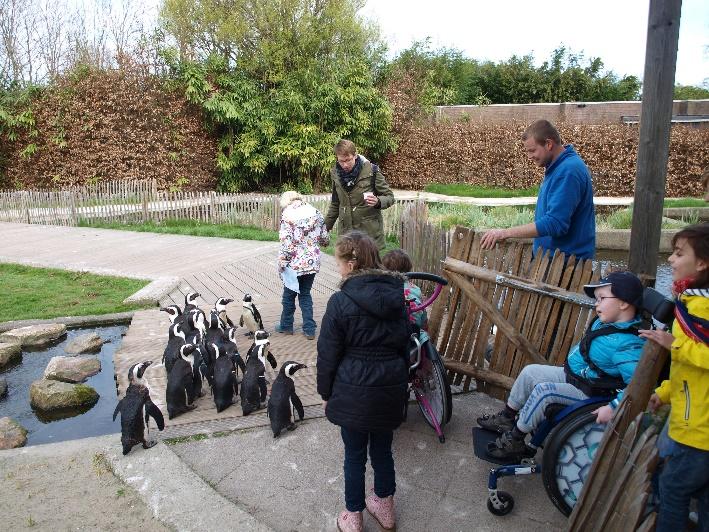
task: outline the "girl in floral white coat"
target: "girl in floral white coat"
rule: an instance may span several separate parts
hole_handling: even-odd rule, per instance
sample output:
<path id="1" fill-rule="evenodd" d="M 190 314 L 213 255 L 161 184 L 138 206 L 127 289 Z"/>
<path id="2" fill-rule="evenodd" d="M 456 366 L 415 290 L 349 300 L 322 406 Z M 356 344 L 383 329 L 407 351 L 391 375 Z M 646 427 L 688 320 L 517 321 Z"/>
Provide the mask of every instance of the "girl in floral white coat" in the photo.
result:
<path id="1" fill-rule="evenodd" d="M 298 292 L 284 286 L 282 301 L 282 312 L 280 321 L 274 329 L 278 332 L 292 335 L 295 309 L 295 300 L 297 295 L 303 319 L 303 333 L 309 339 L 313 339 L 317 325 L 313 318 L 313 307 L 311 291 L 315 276 L 320 268 L 321 256 L 320 246 L 327 246 L 329 242 L 329 234 L 325 227 L 323 215 L 311 205 L 303 201 L 301 195 L 293 190 L 282 193 L 280 202 L 282 213 L 279 233 L 280 245 L 278 264 L 279 272 L 284 273 L 288 267 L 294 271 L 298 282 Z"/>

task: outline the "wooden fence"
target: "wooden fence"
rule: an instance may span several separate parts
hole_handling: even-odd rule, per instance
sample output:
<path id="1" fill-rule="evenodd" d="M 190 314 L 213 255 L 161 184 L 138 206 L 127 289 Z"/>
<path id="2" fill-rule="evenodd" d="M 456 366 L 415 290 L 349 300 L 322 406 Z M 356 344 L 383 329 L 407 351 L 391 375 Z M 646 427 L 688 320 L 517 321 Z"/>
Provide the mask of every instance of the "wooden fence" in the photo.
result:
<path id="1" fill-rule="evenodd" d="M 600 266 L 593 267 L 593 261 L 577 261 L 572 256 L 566 262 L 563 254 L 532 256 L 530 242 L 518 241 L 510 242 L 490 251 L 480 250 L 480 235 L 470 229 L 459 227 L 454 231 L 448 256 L 443 264 L 443 275 L 452 283 L 448 297 L 439 297 L 432 307 L 429 323 L 430 331 L 455 384 L 462 384 L 466 391 L 474 379 L 477 390 L 504 399 L 523 366 L 530 363 L 561 364 L 572 345 L 578 342 L 592 318 L 593 303 L 582 294 L 582 286 L 600 277 Z"/>
<path id="2" fill-rule="evenodd" d="M 192 220 L 207 223 L 223 223 L 252 226 L 278 231 L 281 211 L 278 194 L 235 194 L 208 192 L 159 191 L 154 181 L 116 181 L 87 186 L 56 190 L 14 191 L 0 192 L 0 221 L 54 225 L 74 226 L 85 223 L 117 222 L 121 223 L 142 222 L 160 223 L 169 220 Z M 386 236 L 398 236 L 401 213 L 411 201 L 395 202 L 392 207 L 383 211 Z M 329 205 L 330 195 L 304 195 L 305 199 L 325 214 Z"/>

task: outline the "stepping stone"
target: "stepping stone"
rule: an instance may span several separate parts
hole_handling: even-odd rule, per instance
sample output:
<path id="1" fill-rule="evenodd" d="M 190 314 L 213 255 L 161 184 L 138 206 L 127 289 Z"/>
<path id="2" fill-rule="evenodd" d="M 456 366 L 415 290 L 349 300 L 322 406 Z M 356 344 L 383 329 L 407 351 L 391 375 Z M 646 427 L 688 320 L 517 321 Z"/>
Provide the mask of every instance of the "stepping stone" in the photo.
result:
<path id="1" fill-rule="evenodd" d="M 97 333 L 91 333 L 76 337 L 65 346 L 65 352 L 69 354 L 73 354 L 94 353 L 100 351 L 104 341 Z"/>
<path id="2" fill-rule="evenodd" d="M 26 442 L 27 430 L 10 417 L 0 418 L 0 450 L 10 449 L 24 446 Z"/>
<path id="3" fill-rule="evenodd" d="M 73 384 L 47 379 L 42 379 L 32 383 L 30 390 L 30 401 L 32 406 L 37 409 L 47 411 L 71 407 L 75 407 L 95 404 L 99 400 L 99 395 L 92 387 L 81 384 Z"/>
<path id="4" fill-rule="evenodd" d="M 0 342 L 19 344 L 22 347 L 30 347 L 41 346 L 63 337 L 66 333 L 66 325 L 62 324 L 40 324 L 13 329 L 0 335 Z"/>
<path id="5" fill-rule="evenodd" d="M 0 343 L 0 371 L 4 371 L 5 368 L 14 365 L 22 360 L 22 355 L 20 345 L 15 343 Z"/>
<path id="6" fill-rule="evenodd" d="M 101 364 L 98 358 L 90 356 L 79 357 L 73 356 L 71 357 L 61 356 L 51 358 L 44 372 L 44 378 L 47 379 L 71 383 L 79 383 L 100 372 L 101 368 Z"/>

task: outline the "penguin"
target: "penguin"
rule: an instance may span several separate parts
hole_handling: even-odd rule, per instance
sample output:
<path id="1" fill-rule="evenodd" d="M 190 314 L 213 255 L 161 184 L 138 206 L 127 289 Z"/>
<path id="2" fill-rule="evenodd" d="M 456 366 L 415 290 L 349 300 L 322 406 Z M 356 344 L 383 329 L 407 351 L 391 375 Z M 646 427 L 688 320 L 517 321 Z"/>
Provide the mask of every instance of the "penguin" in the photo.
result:
<path id="1" fill-rule="evenodd" d="M 241 385 L 240 396 L 243 415 L 247 415 L 265 406 L 267 391 L 266 380 L 264 375 L 266 358 L 265 353 L 268 349 L 268 337 L 265 331 L 260 330 L 255 333 L 255 340 L 247 355 L 246 366 L 246 370 Z"/>
<path id="2" fill-rule="evenodd" d="M 185 303 L 183 311 L 183 314 L 188 314 L 189 312 L 198 308 L 195 302 L 200 295 L 199 293 L 195 292 L 190 292 L 185 295 Z"/>
<path id="3" fill-rule="evenodd" d="M 167 378 L 166 396 L 166 400 L 169 419 L 196 408 L 194 401 L 196 397 L 193 380 L 194 366 L 194 356 L 195 346 L 192 344 L 186 344 L 180 347 L 178 360 L 176 360 Z"/>
<path id="4" fill-rule="evenodd" d="M 258 310 L 252 301 L 252 296 L 248 293 L 244 295 L 242 307 L 242 312 L 239 325 L 248 329 L 248 332 L 244 334 L 247 336 L 252 337 L 257 330 L 263 330 L 264 328 L 261 316 Z"/>
<path id="5" fill-rule="evenodd" d="M 227 304 L 235 301 L 231 298 L 219 297 L 215 303 L 214 309 L 216 310 L 218 314 L 224 330 L 235 326 L 229 317 L 227 313 L 226 308 Z"/>
<path id="6" fill-rule="evenodd" d="M 212 309 L 208 318 L 207 318 L 204 343 L 208 345 L 213 343 L 218 344 L 223 343 L 226 339 L 225 328 L 223 325 L 218 312 L 216 309 Z"/>
<path id="7" fill-rule="evenodd" d="M 177 322 L 184 322 L 184 316 L 182 310 L 178 305 L 170 305 L 166 307 L 161 307 L 159 310 L 167 313 L 169 317 L 171 325 Z"/>
<path id="8" fill-rule="evenodd" d="M 212 349 L 216 352 L 216 360 L 214 364 L 214 375 L 213 396 L 216 407 L 218 413 L 224 410 L 234 403 L 234 395 L 238 393 L 235 372 L 235 366 L 232 358 L 216 344 L 211 344 Z"/>
<path id="9" fill-rule="evenodd" d="M 299 416 L 299 420 L 303 421 L 304 415 L 304 409 L 301 401 L 296 393 L 295 386 L 292 378 L 294 373 L 299 370 L 308 367 L 304 364 L 292 361 L 288 361 L 282 365 L 279 373 L 272 386 L 267 408 L 267 414 L 269 418 L 274 437 L 278 437 L 283 429 L 294 430 L 296 426 L 292 418 L 292 408 L 295 408 Z"/>
<path id="10" fill-rule="evenodd" d="M 231 357 L 236 367 L 236 376 L 238 382 L 239 368 L 244 373 L 246 369 L 245 364 L 238 350 L 236 339 L 236 327 L 232 327 L 227 330 L 227 341 L 224 345 L 227 355 Z"/>
<path id="11" fill-rule="evenodd" d="M 175 361 L 179 358 L 179 348 L 187 343 L 183 329 L 183 325 L 179 323 L 175 323 L 170 326 L 168 342 L 164 350 L 162 361 L 166 371 L 166 374 L 169 374 Z"/>
<path id="12" fill-rule="evenodd" d="M 206 331 L 206 317 L 204 313 L 201 309 L 195 308 L 185 314 L 185 320 L 184 327 L 187 343 L 199 344 L 204 342 Z"/>
<path id="13" fill-rule="evenodd" d="M 146 441 L 145 436 L 145 428 L 149 428 L 149 418 L 153 416 L 160 431 L 164 430 L 164 418 L 158 407 L 152 402 L 148 389 L 144 384 L 143 377 L 145 371 L 152 362 L 147 361 L 142 363 L 133 365 L 129 370 L 128 377 L 130 383 L 126 391 L 126 395 L 119 401 L 114 410 L 113 422 L 120 411 L 121 417 L 121 441 L 123 455 L 127 455 L 135 444 L 141 443 L 145 450 L 156 445 L 157 441 Z"/>

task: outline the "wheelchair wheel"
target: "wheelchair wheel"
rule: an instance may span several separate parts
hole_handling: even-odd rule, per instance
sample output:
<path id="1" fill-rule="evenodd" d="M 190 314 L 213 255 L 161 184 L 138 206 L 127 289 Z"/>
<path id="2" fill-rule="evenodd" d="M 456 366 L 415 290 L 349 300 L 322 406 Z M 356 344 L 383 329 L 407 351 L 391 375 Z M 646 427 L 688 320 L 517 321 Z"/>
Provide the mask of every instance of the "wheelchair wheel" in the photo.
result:
<path id="1" fill-rule="evenodd" d="M 496 495 L 493 500 L 492 496 L 487 499 L 487 509 L 494 515 L 501 516 L 505 515 L 511 512 L 514 507 L 514 499 L 509 493 L 502 491 L 497 491 Z"/>
<path id="2" fill-rule="evenodd" d="M 560 422 L 550 434 L 545 443 L 542 464 L 542 476 L 544 486 L 552 502 L 564 515 L 568 516 L 575 505 L 591 467 L 592 461 L 603 436 L 605 425 L 595 423 L 596 415 L 590 412 L 598 408 L 603 404 L 592 404 L 578 410 Z"/>
<path id="3" fill-rule="evenodd" d="M 427 355 L 431 363 L 430 369 L 417 372 L 416 379 L 418 384 L 417 389 L 427 400 L 432 410 L 436 420 L 441 428 L 451 419 L 452 411 L 452 395 L 450 387 L 446 377 L 445 368 L 441 359 L 435 348 L 428 343 Z M 417 402 L 421 411 L 429 425 L 435 429 L 435 427 L 430 415 L 421 402 Z"/>

